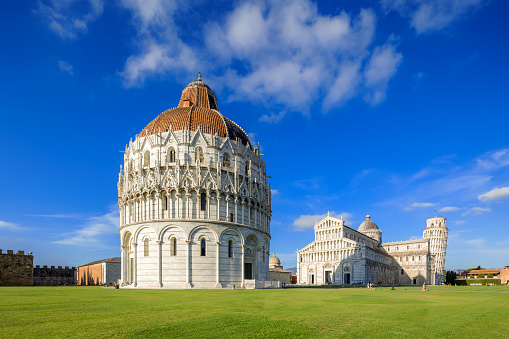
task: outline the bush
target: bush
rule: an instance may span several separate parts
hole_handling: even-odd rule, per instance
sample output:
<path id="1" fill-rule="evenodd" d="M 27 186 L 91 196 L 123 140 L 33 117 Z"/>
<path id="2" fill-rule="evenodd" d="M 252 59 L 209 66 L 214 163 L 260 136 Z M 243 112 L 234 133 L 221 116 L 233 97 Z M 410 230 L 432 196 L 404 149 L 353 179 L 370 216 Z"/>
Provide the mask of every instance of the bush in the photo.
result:
<path id="1" fill-rule="evenodd" d="M 456 279 L 455 282 L 456 285 L 461 286 L 469 285 L 474 284 L 480 284 L 484 285 L 489 284 L 493 284 L 500 285 L 501 281 L 500 279 L 481 279 L 477 278 L 479 279 Z"/>
<path id="2" fill-rule="evenodd" d="M 485 278 L 484 274 L 479 274 L 477 277 L 478 278 L 476 279 Z"/>
<path id="3" fill-rule="evenodd" d="M 489 273 L 491 274 L 488 274 L 486 278 L 491 279 L 489 278 L 493 278 L 493 274 Z"/>

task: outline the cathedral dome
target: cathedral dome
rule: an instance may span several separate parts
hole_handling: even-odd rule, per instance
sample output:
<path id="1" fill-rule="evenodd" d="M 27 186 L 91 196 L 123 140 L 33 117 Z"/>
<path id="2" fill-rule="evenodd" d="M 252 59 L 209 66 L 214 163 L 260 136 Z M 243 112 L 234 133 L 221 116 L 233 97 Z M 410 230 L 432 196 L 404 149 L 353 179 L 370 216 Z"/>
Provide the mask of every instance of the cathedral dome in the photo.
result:
<path id="1" fill-rule="evenodd" d="M 232 140 L 239 140 L 244 145 L 252 149 L 254 149 L 246 133 L 239 125 L 225 117 L 219 111 L 217 101 L 215 94 L 201 79 L 201 74 L 197 79 L 184 88 L 178 107 L 166 111 L 162 113 L 152 121 L 141 131 L 140 137 L 161 132 L 184 130 L 195 131 L 199 129 L 204 133 L 226 137 Z"/>
<path id="2" fill-rule="evenodd" d="M 366 216 L 366 220 L 359 226 L 358 231 L 361 232 L 365 232 L 371 230 L 378 230 L 378 226 L 372 221 L 370 220 L 370 216 L 368 213 Z"/>
<path id="3" fill-rule="evenodd" d="M 280 261 L 278 257 L 277 258 L 274 252 L 273 255 L 269 260 L 269 267 L 274 268 L 272 267 L 277 267 L 281 266 L 280 263 Z"/>

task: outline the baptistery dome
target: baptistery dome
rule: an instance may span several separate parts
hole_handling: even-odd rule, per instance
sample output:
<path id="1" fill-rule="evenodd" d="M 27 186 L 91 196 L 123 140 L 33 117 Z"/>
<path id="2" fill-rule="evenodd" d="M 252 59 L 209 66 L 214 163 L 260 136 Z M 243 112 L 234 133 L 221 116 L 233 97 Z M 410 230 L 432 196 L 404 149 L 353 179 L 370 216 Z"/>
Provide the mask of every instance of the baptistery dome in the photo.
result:
<path id="1" fill-rule="evenodd" d="M 184 88 L 178 107 L 163 112 L 154 119 L 126 146 L 118 183 L 118 201 L 120 213 L 120 229 L 122 260 L 122 284 L 127 287 L 193 288 L 257 287 L 258 283 L 268 279 L 268 258 L 270 239 L 271 195 L 265 165 L 259 150 L 254 148 L 247 135 L 241 127 L 220 113 L 215 93 L 200 78 Z"/>
<path id="2" fill-rule="evenodd" d="M 253 148 L 246 133 L 234 122 L 223 116 L 219 111 L 216 97 L 213 91 L 201 79 L 192 82 L 183 91 L 178 107 L 165 111 L 147 125 L 140 133 L 140 137 L 160 132 L 168 132 L 170 129 L 175 130 L 183 130 L 196 131 L 199 129 L 204 133 L 218 136 L 236 141 L 238 140 L 244 145 L 252 149 Z"/>

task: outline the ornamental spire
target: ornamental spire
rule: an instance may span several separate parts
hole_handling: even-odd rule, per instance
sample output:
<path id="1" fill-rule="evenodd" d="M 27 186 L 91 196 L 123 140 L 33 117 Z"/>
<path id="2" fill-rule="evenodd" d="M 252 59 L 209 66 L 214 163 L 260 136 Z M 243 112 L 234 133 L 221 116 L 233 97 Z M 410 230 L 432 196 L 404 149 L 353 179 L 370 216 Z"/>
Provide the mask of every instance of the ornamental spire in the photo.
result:
<path id="1" fill-rule="evenodd" d="M 198 77 L 198 81 L 201 81 L 201 74 L 199 71 Z"/>

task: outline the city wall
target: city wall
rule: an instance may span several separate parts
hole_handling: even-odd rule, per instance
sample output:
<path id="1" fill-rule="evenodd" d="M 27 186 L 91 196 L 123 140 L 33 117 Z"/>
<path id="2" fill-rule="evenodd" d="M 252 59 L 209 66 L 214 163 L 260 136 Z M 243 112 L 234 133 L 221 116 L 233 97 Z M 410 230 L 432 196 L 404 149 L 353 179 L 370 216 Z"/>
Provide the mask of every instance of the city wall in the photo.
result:
<path id="1" fill-rule="evenodd" d="M 19 251 L 15 253 L 11 250 L 7 250 L 5 254 L 0 248 L 0 286 L 29 286 L 33 285 L 33 256 L 31 252 L 26 256 L 23 251 Z"/>

